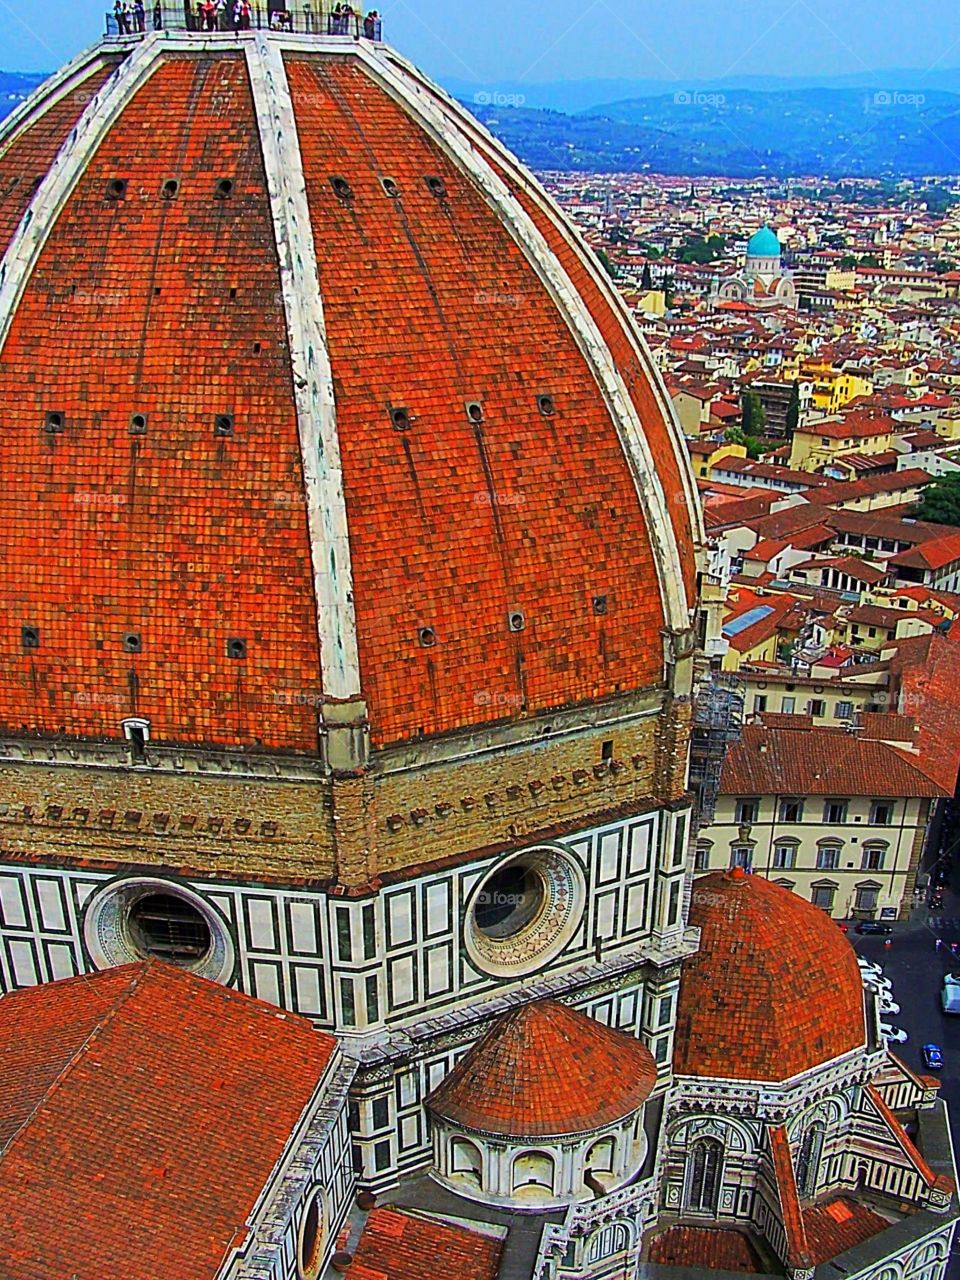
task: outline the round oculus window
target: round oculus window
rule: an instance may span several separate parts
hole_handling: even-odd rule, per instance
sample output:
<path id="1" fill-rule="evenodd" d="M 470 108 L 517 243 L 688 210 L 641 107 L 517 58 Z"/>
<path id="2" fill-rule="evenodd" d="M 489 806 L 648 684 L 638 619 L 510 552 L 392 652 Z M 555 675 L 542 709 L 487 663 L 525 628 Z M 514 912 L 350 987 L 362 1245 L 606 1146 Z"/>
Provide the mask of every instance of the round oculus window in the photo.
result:
<path id="1" fill-rule="evenodd" d="M 465 946 L 476 968 L 495 976 L 508 976 L 530 973 L 546 963 L 562 950 L 580 923 L 585 900 L 585 883 L 582 869 L 569 852 L 556 846 L 545 846 L 519 853 L 496 865 L 478 885 L 468 906 Z"/>
<path id="2" fill-rule="evenodd" d="M 310 1198 L 300 1226 L 298 1248 L 298 1275 L 301 1280 L 315 1280 L 320 1271 L 326 1235 L 326 1217 L 321 1190 L 316 1190 Z"/>
<path id="3" fill-rule="evenodd" d="M 155 958 L 217 981 L 228 982 L 234 970 L 234 947 L 221 917 L 202 897 L 186 887 L 161 880 L 137 878 L 113 883 L 105 888 L 91 900 L 85 915 L 84 932 L 87 948 L 95 965 L 102 968 Z"/>

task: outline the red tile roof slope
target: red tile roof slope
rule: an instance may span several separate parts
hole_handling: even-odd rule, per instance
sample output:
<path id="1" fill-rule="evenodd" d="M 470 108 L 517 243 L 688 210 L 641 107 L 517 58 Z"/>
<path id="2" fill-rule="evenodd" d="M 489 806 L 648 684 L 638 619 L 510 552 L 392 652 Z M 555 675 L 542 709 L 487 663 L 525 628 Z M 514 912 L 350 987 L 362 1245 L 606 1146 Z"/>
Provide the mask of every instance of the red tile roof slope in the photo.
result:
<path id="1" fill-rule="evenodd" d="M 6 1113 L 0 1162 L 0 1271 L 6 1280 L 50 1280 L 54 1275 L 96 1280 L 112 1274 L 130 1280 L 215 1277 L 230 1249 L 244 1241 L 249 1216 L 336 1049 L 335 1039 L 314 1031 L 309 1021 L 167 965 L 146 962 L 9 993 L 0 1002 L 0 1100 Z"/>
<path id="2" fill-rule="evenodd" d="M 810 1259 L 799 1196 L 797 1188 L 789 1139 L 784 1125 L 776 1125 L 768 1130 L 775 1182 L 779 1202 L 781 1222 L 784 1230 L 786 1242 L 786 1261 L 789 1266 L 799 1268 L 809 1266 Z"/>
<path id="3" fill-rule="evenodd" d="M 960 532 L 945 529 L 942 536 L 928 539 L 918 545 L 891 557 L 890 565 L 937 570 L 960 559 Z"/>
<path id="4" fill-rule="evenodd" d="M 316 752 L 319 654 L 299 449 L 276 245 L 246 66 L 241 55 L 211 59 L 168 58 L 135 94 L 88 165 L 44 248 L 16 313 L 0 367 L 0 516 L 6 553 L 0 559 L 0 598 L 12 623 L 0 630 L 0 726 L 71 734 L 120 737 L 123 714 L 148 716 L 153 740 L 227 741 Z M 119 171 L 137 194 L 107 202 L 103 191 Z M 45 437 L 40 425 L 51 408 L 65 413 L 64 434 Z M 214 414 L 234 414 L 234 438 L 214 439 Z M 213 199 L 213 184 L 222 173 L 235 175 L 231 199 Z M 230 636 L 248 638 L 247 658 L 241 663 L 226 656 Z M 127 426 L 133 411 L 148 415 L 148 435 L 132 439 Z M 23 651 L 20 624 L 39 627 L 40 648 Z M 171 173 L 180 179 L 177 199 L 162 199 L 160 182 Z M 121 639 L 128 630 L 141 634 L 141 653 L 125 653 Z M 93 301 L 79 305 L 72 285 Z"/>
<path id="5" fill-rule="evenodd" d="M 423 1280 L 427 1275 L 432 1280 L 496 1280 L 503 1241 L 467 1228 L 380 1206 L 370 1213 L 349 1269 L 350 1280 Z"/>
<path id="6" fill-rule="evenodd" d="M 678 1074 L 713 1078 L 782 1081 L 864 1045 L 865 1039 L 862 981 L 852 946 L 826 914 L 798 895 L 764 878 L 737 870 L 709 874 L 695 881 L 689 922 L 702 930 L 699 952 L 683 963 L 673 1065 Z"/>
<path id="7" fill-rule="evenodd" d="M 934 797 L 943 795 L 943 789 L 927 776 L 919 764 L 880 740 L 866 739 L 842 729 L 813 726 L 786 727 L 761 723 L 745 726 L 740 740 L 729 747 L 722 768 L 720 790 L 725 795 L 786 795 Z"/>
<path id="8" fill-rule="evenodd" d="M 480 1132 L 518 1137 L 562 1135 L 592 1130 L 625 1117 L 640 1107 L 652 1090 L 657 1074 L 654 1058 L 643 1043 L 623 1031 L 609 1027 L 552 999 L 528 1003 L 502 1015 L 476 1045 L 464 1056 L 430 1096 L 428 1107 L 438 1115 Z"/>
<path id="9" fill-rule="evenodd" d="M 763 1275 L 766 1269 L 759 1254 L 746 1233 L 739 1230 L 675 1225 L 654 1238 L 649 1246 L 649 1262 L 664 1266 L 699 1268 Z"/>
<path id="10" fill-rule="evenodd" d="M 803 1216 L 805 1232 L 813 1264 L 817 1265 L 863 1243 L 891 1225 L 889 1221 L 866 1206 L 847 1196 L 840 1196 L 805 1210 Z"/>
<path id="11" fill-rule="evenodd" d="M 102 66 L 92 66 L 82 82 L 56 101 L 44 95 L 30 114 L 0 145 L 0 170 L 4 179 L 0 185 L 0 255 L 5 251 L 36 189 L 36 179 L 49 168 L 75 122 L 121 59 L 112 56 Z M 70 294 L 75 309 L 78 304 L 76 297 L 68 288 L 64 290 Z"/>
<path id="12" fill-rule="evenodd" d="M 361 668 L 376 742 L 447 730 L 490 717 L 477 706 L 476 689 L 497 688 L 528 713 L 649 684 L 660 678 L 662 613 L 650 539 L 623 450 L 596 382 L 567 325 L 504 223 L 492 213 L 473 182 L 357 64 L 287 56 L 287 68 L 299 127 L 337 395 L 338 428 L 350 525 Z M 417 422 L 407 434 L 390 430 L 385 408 L 390 403 L 409 406 Z M 349 180 L 355 196 L 347 206 L 330 189 L 331 170 Z M 523 303 L 487 302 L 488 324 L 477 324 L 477 306 L 464 304 L 483 294 Z M 427 651 L 415 642 L 418 625 L 434 626 L 439 643 Z M 391 174 L 403 193 L 402 203 L 384 196 L 378 174 Z M 512 608 L 526 611 L 527 629 L 510 633 L 504 620 Z M 426 188 L 425 173 L 441 176 L 448 196 L 441 202 Z M 538 412 L 537 395 L 551 393 L 557 412 L 547 419 Z M 376 271 L 357 271 L 366 245 L 375 245 Z M 484 423 L 470 423 L 463 403 L 482 400 Z M 597 617 L 588 606 L 593 595 L 608 596 L 607 615 Z M 648 436 L 666 432 L 662 419 L 649 415 Z M 583 614 L 584 626 L 571 628 L 569 618 Z"/>

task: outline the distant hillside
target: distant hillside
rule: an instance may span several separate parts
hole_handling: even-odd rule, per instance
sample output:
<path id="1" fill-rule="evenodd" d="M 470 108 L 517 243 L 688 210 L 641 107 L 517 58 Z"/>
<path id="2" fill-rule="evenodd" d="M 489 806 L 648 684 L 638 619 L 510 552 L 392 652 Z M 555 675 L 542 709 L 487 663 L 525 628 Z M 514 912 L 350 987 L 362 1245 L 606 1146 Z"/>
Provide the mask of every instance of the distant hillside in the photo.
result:
<path id="1" fill-rule="evenodd" d="M 917 177 L 933 174 L 960 174 L 960 71 L 945 71 L 929 77 L 932 83 L 956 85 L 956 93 L 943 87 L 915 90 L 892 87 L 914 73 L 887 73 L 891 87 L 879 89 L 849 84 L 838 87 L 798 87 L 798 83 L 745 78 L 750 84 L 770 84 L 763 88 L 709 87 L 654 91 L 609 102 L 570 114 L 547 108 L 513 105 L 525 96 L 523 83 L 463 93 L 464 82 L 448 82 L 468 108 L 532 168 L 590 172 L 649 171 L 671 174 L 721 174 L 735 177 L 821 174 L 826 176 Z M 657 86 L 655 81 L 585 81 L 526 87 L 528 93 L 547 89 L 554 98 L 583 103 L 596 93 L 638 83 Z M 46 77 L 42 74 L 0 72 L 0 118 L 13 109 Z"/>
<path id="2" fill-rule="evenodd" d="M 629 99 L 671 96 L 678 92 L 709 93 L 739 91 L 762 92 L 789 92 L 810 89 L 868 89 L 872 92 L 960 93 L 960 68 L 938 68 L 927 70 L 887 68 L 858 71 L 838 76 L 801 76 L 733 75 L 714 80 L 681 82 L 659 79 L 590 79 L 553 81 L 509 80 L 481 83 L 450 76 L 442 78 L 443 86 L 460 101 L 490 105 L 524 106 L 531 109 L 546 109 L 572 114 L 601 114 L 603 108 L 597 104 L 619 103 Z"/>
<path id="3" fill-rule="evenodd" d="M 960 172 L 960 95 L 949 92 L 819 88 L 765 91 L 683 92 L 617 101 L 574 116 L 516 106 L 467 103 L 471 111 L 532 167 L 604 172 L 649 170 L 671 174 L 723 174 L 731 176 L 821 174 L 831 176 L 919 176 Z"/>

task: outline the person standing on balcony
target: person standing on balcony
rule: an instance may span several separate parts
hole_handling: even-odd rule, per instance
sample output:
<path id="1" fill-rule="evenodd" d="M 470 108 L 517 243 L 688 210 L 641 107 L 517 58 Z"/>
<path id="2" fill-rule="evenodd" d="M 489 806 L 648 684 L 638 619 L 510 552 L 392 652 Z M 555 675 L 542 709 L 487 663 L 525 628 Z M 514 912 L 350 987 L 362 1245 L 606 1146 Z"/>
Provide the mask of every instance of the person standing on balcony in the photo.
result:
<path id="1" fill-rule="evenodd" d="M 145 33 L 145 9 L 143 0 L 134 0 L 133 11 L 134 28 L 137 33 Z"/>
<path id="2" fill-rule="evenodd" d="M 153 9 L 153 26 L 154 30 L 162 30 L 162 7 L 161 0 L 156 0 Z"/>

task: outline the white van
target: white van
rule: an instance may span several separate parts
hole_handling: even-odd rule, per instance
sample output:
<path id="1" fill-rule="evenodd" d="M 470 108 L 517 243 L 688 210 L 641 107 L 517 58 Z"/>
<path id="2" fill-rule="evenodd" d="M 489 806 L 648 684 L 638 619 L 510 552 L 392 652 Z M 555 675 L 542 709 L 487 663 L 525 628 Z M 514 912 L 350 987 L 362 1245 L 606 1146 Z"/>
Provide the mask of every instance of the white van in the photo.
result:
<path id="1" fill-rule="evenodd" d="M 946 974 L 944 978 L 941 996 L 943 1014 L 960 1014 L 960 975 Z"/>

